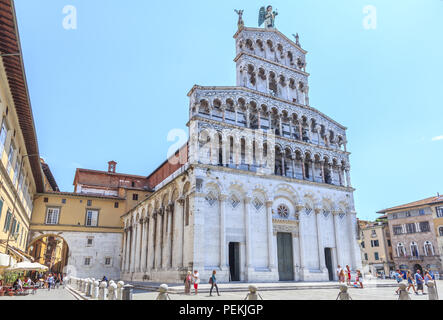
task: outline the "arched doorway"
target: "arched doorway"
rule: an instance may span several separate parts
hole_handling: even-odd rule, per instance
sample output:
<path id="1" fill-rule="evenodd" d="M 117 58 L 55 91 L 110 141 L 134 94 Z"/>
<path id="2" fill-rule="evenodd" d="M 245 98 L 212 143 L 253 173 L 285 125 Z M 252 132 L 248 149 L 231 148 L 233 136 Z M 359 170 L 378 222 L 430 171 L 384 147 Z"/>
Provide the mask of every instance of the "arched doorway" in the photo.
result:
<path id="1" fill-rule="evenodd" d="M 414 266 L 414 275 L 418 269 L 419 271 L 420 269 L 420 272 L 423 276 L 423 270 L 421 266 L 422 265 L 416 264 Z"/>
<path id="2" fill-rule="evenodd" d="M 28 254 L 32 256 L 35 260 L 37 262 L 48 267 L 48 272 L 55 273 L 64 273 L 64 269 L 68 263 L 69 251 L 69 247 L 66 240 L 58 235 L 52 234 L 46 234 L 32 240 L 28 248 Z"/>

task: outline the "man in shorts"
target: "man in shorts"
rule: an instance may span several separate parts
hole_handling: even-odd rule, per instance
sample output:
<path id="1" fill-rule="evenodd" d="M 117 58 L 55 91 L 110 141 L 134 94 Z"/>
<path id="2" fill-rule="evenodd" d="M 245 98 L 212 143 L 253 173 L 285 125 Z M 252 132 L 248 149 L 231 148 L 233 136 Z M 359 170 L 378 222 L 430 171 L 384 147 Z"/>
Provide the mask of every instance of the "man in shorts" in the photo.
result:
<path id="1" fill-rule="evenodd" d="M 417 270 L 415 275 L 415 279 L 417 286 L 417 292 L 420 291 L 422 291 L 422 294 L 425 295 L 423 286 L 424 282 L 424 280 L 420 273 L 420 270 Z"/>

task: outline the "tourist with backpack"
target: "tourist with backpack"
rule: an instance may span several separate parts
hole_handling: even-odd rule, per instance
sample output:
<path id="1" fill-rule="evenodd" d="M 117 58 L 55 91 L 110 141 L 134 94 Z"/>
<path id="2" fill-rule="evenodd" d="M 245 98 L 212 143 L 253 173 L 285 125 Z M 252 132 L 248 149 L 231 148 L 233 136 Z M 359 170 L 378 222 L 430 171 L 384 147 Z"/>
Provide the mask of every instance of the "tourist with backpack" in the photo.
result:
<path id="1" fill-rule="evenodd" d="M 218 287 L 216 281 L 216 276 L 215 278 L 216 272 L 216 270 L 213 270 L 212 276 L 210 277 L 209 281 L 210 285 L 211 283 L 210 296 L 212 296 L 212 291 L 215 286 L 217 293 L 218 296 L 220 296 Z"/>

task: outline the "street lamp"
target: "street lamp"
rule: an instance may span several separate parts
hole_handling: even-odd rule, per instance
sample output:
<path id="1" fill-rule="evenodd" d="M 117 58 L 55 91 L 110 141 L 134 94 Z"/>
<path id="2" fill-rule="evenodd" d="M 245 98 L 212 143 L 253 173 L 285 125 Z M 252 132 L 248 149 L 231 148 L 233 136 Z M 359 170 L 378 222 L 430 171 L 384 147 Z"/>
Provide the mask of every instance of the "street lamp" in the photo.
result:
<path id="1" fill-rule="evenodd" d="M 19 185 L 20 177 L 22 169 L 23 163 L 24 158 L 28 157 L 39 156 L 39 154 L 32 154 L 28 155 L 23 155 L 21 158 L 21 160 L 17 177 L 18 177 L 17 186 L 18 187 Z M 15 193 L 13 205 L 12 217 L 14 217 L 15 208 L 16 206 L 16 202 L 18 195 L 19 190 L 17 189 Z M 6 245 L 6 252 L 7 252 L 9 244 L 10 235 L 11 235 L 11 231 L 12 223 L 11 225 L 8 229 L 8 235 Z M 11 255 L 9 258 L 9 266 L 11 263 Z M 13 231 L 12 232 L 16 233 L 18 232 Z"/>

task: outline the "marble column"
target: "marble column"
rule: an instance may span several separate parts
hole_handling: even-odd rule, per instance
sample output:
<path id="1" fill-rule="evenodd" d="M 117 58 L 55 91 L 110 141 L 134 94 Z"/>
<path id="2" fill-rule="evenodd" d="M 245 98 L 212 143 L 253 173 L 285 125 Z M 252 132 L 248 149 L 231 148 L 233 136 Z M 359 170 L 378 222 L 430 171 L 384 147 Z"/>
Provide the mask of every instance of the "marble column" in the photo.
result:
<path id="1" fill-rule="evenodd" d="M 244 213 L 245 235 L 245 268 L 246 266 L 245 273 L 245 280 L 249 282 L 250 276 L 250 274 L 252 270 L 252 258 L 251 237 L 250 214 L 250 206 L 251 198 L 247 196 L 244 200 Z"/>
<path id="2" fill-rule="evenodd" d="M 305 160 L 302 156 L 301 161 L 301 166 L 302 170 L 303 180 L 306 180 L 306 174 L 305 169 L 306 171 L 305 164 Z"/>
<path id="3" fill-rule="evenodd" d="M 300 264 L 299 269 L 299 277 L 302 282 L 304 279 L 305 262 L 304 255 L 304 242 L 305 232 L 303 224 L 304 218 L 305 213 L 301 211 L 304 209 L 307 210 L 301 205 L 297 205 L 296 207 L 297 211 L 299 214 L 298 235 L 299 239 L 298 244 L 299 242 L 299 260 Z"/>
<path id="4" fill-rule="evenodd" d="M 143 219 L 142 226 L 142 248 L 140 266 L 140 270 L 141 272 L 145 272 L 146 270 L 146 264 L 147 248 L 147 244 L 148 224 L 148 219 L 146 218 L 141 218 Z"/>
<path id="5" fill-rule="evenodd" d="M 140 261 L 141 251 L 141 224 L 140 220 L 137 221 L 136 234 L 136 243 L 135 258 L 134 262 L 135 262 L 134 270 L 135 272 L 139 272 Z"/>
<path id="6" fill-rule="evenodd" d="M 315 209 L 316 219 L 316 224 L 317 242 L 318 250 L 319 266 L 319 270 L 323 271 L 324 272 L 326 268 L 325 257 L 323 245 L 322 236 L 320 228 L 321 222 L 321 210 L 319 209 Z"/>
<path id="7" fill-rule="evenodd" d="M 156 228 L 155 249 L 155 268 L 156 270 L 161 269 L 161 251 L 162 235 L 162 231 L 163 213 L 161 213 L 162 208 L 161 210 L 160 208 L 158 214 L 157 212 L 156 221 Z"/>
<path id="8" fill-rule="evenodd" d="M 227 196 L 225 195 L 220 195 L 219 200 L 219 225 L 220 235 L 219 233 L 220 241 L 220 270 L 222 270 L 226 269 L 227 265 L 226 246 L 227 246 L 226 241 L 225 218 L 225 207 Z"/>
<path id="9" fill-rule="evenodd" d="M 170 201 L 169 206 L 169 222 L 170 220 L 168 227 L 168 259 L 167 264 L 168 268 L 172 268 L 172 257 L 174 253 L 173 251 L 174 233 L 175 224 L 174 203 Z"/>
<path id="10" fill-rule="evenodd" d="M 162 269 L 166 269 L 167 265 L 167 257 L 168 237 L 168 233 L 169 215 L 169 210 L 167 206 L 163 209 L 162 228 L 163 228 L 162 233 L 162 237 L 161 252 L 162 250 L 161 259 L 161 265 Z"/>
<path id="11" fill-rule="evenodd" d="M 314 171 L 315 163 L 313 159 L 311 162 L 312 181 L 316 182 L 315 181 L 315 169 Z"/>
<path id="12" fill-rule="evenodd" d="M 336 252 L 337 258 L 336 256 L 337 264 L 338 264 L 344 267 L 343 262 L 341 256 L 340 238 L 339 229 L 339 213 L 337 212 L 333 212 L 334 232 L 335 241 L 336 247 Z"/>
<path id="13" fill-rule="evenodd" d="M 121 269 L 123 273 L 126 271 L 126 257 L 127 249 L 126 251 L 127 237 L 127 228 L 124 229 L 123 240 L 122 254 Z"/>
<path id="14" fill-rule="evenodd" d="M 302 141 L 303 141 L 303 135 L 302 126 L 300 122 L 298 126 L 299 132 L 299 140 Z"/>
<path id="15" fill-rule="evenodd" d="M 136 233 L 137 225 L 136 223 L 135 223 L 132 228 L 131 233 L 131 251 L 130 268 L 130 272 L 134 272 L 135 271 L 135 267 L 136 249 L 136 239 L 137 231 Z"/>
<path id="16" fill-rule="evenodd" d="M 351 186 L 350 175 L 350 169 L 348 168 L 347 167 L 345 171 L 346 173 L 347 188 L 348 186 L 349 188 L 353 186 Z"/>
<path id="17" fill-rule="evenodd" d="M 149 271 L 153 268 L 154 256 L 155 253 L 154 248 L 155 247 L 154 242 L 155 224 L 155 220 L 152 212 L 148 217 L 148 239 L 147 260 L 147 270 Z"/>
<path id="18" fill-rule="evenodd" d="M 272 212 L 272 208 L 273 202 L 271 201 L 266 201 L 267 226 L 267 236 L 268 258 L 268 268 L 271 272 L 275 267 L 274 257 L 273 242 L 273 227 Z"/>

